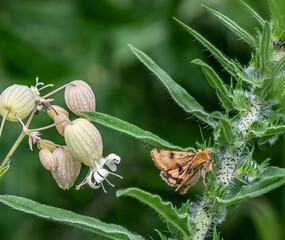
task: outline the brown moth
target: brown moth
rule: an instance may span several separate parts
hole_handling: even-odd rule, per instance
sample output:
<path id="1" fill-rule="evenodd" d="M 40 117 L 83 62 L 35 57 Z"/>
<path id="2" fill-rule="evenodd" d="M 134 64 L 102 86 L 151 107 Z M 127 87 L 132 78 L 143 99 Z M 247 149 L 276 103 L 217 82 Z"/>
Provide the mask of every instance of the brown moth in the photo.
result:
<path id="1" fill-rule="evenodd" d="M 196 184 L 196 183 L 202 174 L 204 186 L 206 187 L 205 179 L 207 171 L 211 170 L 213 174 L 212 164 L 214 159 L 211 159 L 212 151 L 208 150 L 203 151 L 199 149 L 198 152 L 179 151 L 165 150 L 156 148 L 151 151 L 151 155 L 153 160 L 155 164 L 161 171 L 160 175 L 169 185 L 173 186 L 177 186 L 176 191 L 181 187 L 180 194 L 185 194 L 189 188 Z"/>

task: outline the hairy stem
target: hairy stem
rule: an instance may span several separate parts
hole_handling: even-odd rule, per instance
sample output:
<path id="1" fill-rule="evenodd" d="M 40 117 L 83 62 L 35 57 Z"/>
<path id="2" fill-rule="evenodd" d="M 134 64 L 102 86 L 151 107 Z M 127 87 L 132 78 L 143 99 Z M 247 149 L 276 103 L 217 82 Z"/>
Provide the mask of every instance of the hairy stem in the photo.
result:
<path id="1" fill-rule="evenodd" d="M 231 182 L 232 176 L 240 159 L 242 153 L 246 142 L 247 134 L 251 125 L 259 116 L 261 103 L 257 96 L 252 96 L 250 106 L 248 110 L 239 120 L 237 125 L 239 129 L 240 133 L 242 139 L 244 144 L 240 147 L 236 148 L 229 148 L 224 155 L 221 160 L 218 168 L 216 178 L 217 178 L 216 182 L 225 185 L 223 186 L 228 186 Z M 213 201 L 206 200 L 205 198 L 196 217 L 196 231 L 194 237 L 195 240 L 203 240 L 207 233 L 209 227 L 214 217 L 215 211 L 213 208 Z"/>

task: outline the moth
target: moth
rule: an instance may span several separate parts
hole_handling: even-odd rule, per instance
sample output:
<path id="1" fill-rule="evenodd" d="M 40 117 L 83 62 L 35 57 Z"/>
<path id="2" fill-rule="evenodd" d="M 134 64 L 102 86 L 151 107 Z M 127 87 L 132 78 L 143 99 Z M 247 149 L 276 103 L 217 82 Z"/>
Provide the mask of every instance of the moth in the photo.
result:
<path id="1" fill-rule="evenodd" d="M 208 150 L 203 151 L 199 148 L 198 152 L 178 151 L 167 150 L 155 148 L 151 151 L 151 155 L 153 160 L 155 164 L 161 171 L 160 176 L 171 186 L 177 186 L 176 191 L 181 187 L 180 194 L 185 194 L 189 188 L 196 184 L 202 174 L 204 186 L 206 187 L 205 179 L 206 175 L 206 172 L 211 170 L 214 175 L 212 164 L 214 159 L 211 159 L 212 151 Z"/>

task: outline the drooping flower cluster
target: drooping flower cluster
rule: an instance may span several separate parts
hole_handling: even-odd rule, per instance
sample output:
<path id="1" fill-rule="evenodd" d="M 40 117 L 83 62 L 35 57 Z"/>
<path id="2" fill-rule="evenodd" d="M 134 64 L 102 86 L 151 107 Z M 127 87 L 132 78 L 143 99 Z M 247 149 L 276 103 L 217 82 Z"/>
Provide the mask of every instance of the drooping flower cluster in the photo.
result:
<path id="1" fill-rule="evenodd" d="M 72 187 L 80 172 L 82 163 L 89 167 L 89 171 L 83 182 L 75 188 L 79 189 L 86 184 L 95 189 L 101 186 L 106 193 L 106 191 L 102 183 L 105 179 L 112 187 L 113 185 L 106 178 L 110 173 L 121 178 L 122 177 L 112 172 L 117 170 L 116 164 L 120 163 L 120 157 L 112 153 L 104 159 L 103 154 L 103 143 L 100 133 L 94 125 L 81 114 L 81 111 L 95 111 L 95 105 L 96 103 L 95 96 L 90 86 L 85 82 L 81 80 L 75 80 L 42 97 L 40 95 L 40 90 L 47 86 L 38 89 L 37 87 L 44 84 L 39 83 L 37 78 L 37 83 L 35 87 L 29 87 L 22 85 L 13 85 L 4 90 L 0 96 L 0 113 L 3 117 L 0 132 L 0 138 L 5 120 L 17 122 L 18 120 L 23 126 L 23 134 L 29 135 L 29 143 L 32 150 L 32 143 L 37 144 L 39 151 L 39 157 L 44 168 L 50 172 L 60 188 L 65 189 Z M 36 111 L 41 111 L 43 107 L 42 104 L 46 106 L 48 115 L 55 123 L 46 127 L 38 129 L 28 129 L 30 122 Z M 68 108 L 79 117 L 73 121 L 69 119 L 69 114 L 67 110 L 59 106 L 49 104 L 54 99 L 48 99 L 49 96 L 65 87 L 65 101 Z M 55 126 L 60 135 L 64 136 L 66 146 L 62 146 L 40 137 L 40 131 Z M 30 115 L 29 119 L 25 125 L 22 120 Z M 3 168 L 6 163 L 5 159 L 0 168 Z M 104 168 L 105 164 L 111 171 Z"/>

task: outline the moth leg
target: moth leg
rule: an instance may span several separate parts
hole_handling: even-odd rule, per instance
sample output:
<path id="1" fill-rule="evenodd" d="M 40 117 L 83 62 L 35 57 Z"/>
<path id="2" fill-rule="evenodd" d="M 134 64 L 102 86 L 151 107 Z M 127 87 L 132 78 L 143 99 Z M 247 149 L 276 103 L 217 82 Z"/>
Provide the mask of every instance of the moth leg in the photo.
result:
<path id="1" fill-rule="evenodd" d="M 213 170 L 212 163 L 214 162 L 211 162 L 210 165 L 210 169 L 215 179 L 216 180 L 217 180 Z"/>
<path id="2" fill-rule="evenodd" d="M 206 175 L 206 169 L 204 168 L 201 169 L 201 174 L 203 178 L 204 187 L 206 188 L 206 181 L 205 183 Z"/>

